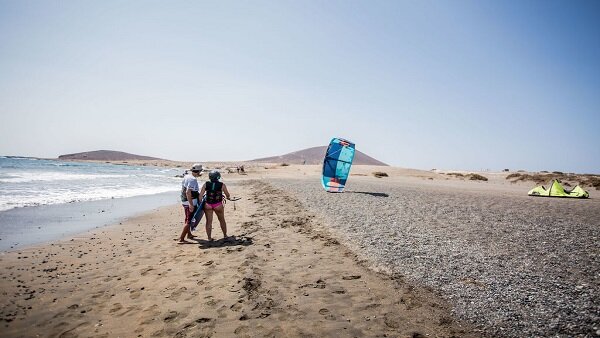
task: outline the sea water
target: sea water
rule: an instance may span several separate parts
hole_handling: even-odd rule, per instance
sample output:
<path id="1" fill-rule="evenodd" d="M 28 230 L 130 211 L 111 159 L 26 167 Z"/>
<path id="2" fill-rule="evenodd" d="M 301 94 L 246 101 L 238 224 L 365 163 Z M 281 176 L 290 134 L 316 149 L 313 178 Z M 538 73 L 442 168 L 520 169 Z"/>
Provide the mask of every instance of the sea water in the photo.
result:
<path id="1" fill-rule="evenodd" d="M 0 157 L 0 211 L 16 208 L 54 204 L 59 204 L 156 194 L 181 189 L 177 183 L 182 180 L 174 176 L 183 172 L 179 169 L 145 166 L 116 165 L 107 163 L 73 162 L 27 158 Z"/>
<path id="2" fill-rule="evenodd" d="M 0 250 L 8 250 L 30 244 L 53 240 L 110 223 L 163 205 L 174 204 L 178 202 L 181 178 L 176 177 L 183 170 L 163 167 L 119 165 L 106 163 L 78 162 L 0 156 Z"/>

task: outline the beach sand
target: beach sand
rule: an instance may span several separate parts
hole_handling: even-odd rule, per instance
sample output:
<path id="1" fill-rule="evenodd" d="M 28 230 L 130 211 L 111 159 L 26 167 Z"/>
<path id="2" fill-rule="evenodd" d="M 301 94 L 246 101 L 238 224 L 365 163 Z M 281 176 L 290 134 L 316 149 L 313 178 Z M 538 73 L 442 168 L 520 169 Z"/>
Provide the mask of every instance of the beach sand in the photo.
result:
<path id="1" fill-rule="evenodd" d="M 60 241 L 5 253 L 0 256 L 1 324 L 3 337 L 75 337 L 79 336 L 122 337 L 176 336 L 181 337 L 264 337 L 381 336 L 404 337 L 437 336 L 477 336 L 476 331 L 453 318 L 449 305 L 430 290 L 407 283 L 401 278 L 373 272 L 335 238 L 321 230 L 316 218 L 292 198 L 257 180 L 230 183 L 230 190 L 245 199 L 226 205 L 230 239 L 211 242 L 201 240 L 179 246 L 175 241 L 181 229 L 182 210 L 180 206 L 165 207 L 144 215 Z M 219 239 L 220 227 L 215 223 L 214 233 Z M 197 232 L 202 238 L 206 238 L 203 230 Z"/>
<path id="2" fill-rule="evenodd" d="M 438 173 L 395 168 L 355 166 L 347 194 L 320 194 L 318 166 L 279 166 L 275 164 L 249 168 L 248 175 L 223 174 L 230 191 L 244 199 L 226 204 L 230 239 L 207 242 L 203 229 L 196 232 L 202 238 L 192 244 L 176 245 L 182 225 L 182 211 L 179 205 L 161 208 L 150 213 L 67 239 L 0 254 L 1 289 L 0 316 L 3 337 L 72 337 L 83 336 L 106 337 L 266 337 L 454 337 L 543 335 L 576 336 L 594 335 L 594 308 L 598 309 L 598 250 L 597 239 L 600 217 L 597 191 L 589 189 L 592 199 L 585 201 L 527 198 L 531 182 L 509 183 L 501 173 L 484 173 L 489 179 L 488 183 L 463 180 Z M 549 313 L 541 313 L 534 297 L 543 297 L 546 285 L 564 286 L 575 291 L 551 296 L 553 304 L 543 304 Z M 563 318 L 559 308 L 572 298 L 581 297 L 584 319 L 579 319 L 570 306 Z M 561 240 L 555 245 L 540 242 L 543 233 Z M 390 177 L 374 179 L 372 171 L 386 171 Z M 556 317 L 558 327 L 548 328 L 545 321 Z M 215 219 L 213 237 L 220 238 L 220 229 Z M 330 209 L 342 208 L 346 214 L 337 216 Z M 566 216 L 553 219 L 562 210 L 567 210 Z M 583 217 L 573 223 L 568 219 L 578 215 Z M 514 317 L 497 316 L 504 311 Z M 550 251 L 550 264 L 544 260 Z M 520 314 L 531 311 L 531 318 Z"/>

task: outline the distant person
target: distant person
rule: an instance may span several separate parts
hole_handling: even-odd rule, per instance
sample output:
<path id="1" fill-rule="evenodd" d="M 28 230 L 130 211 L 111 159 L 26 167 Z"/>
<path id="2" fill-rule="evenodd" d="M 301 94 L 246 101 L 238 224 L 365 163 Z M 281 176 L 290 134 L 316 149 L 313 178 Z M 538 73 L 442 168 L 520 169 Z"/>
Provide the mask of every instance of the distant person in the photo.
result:
<path id="1" fill-rule="evenodd" d="M 230 195 L 225 184 L 219 181 L 221 177 L 220 173 L 213 169 L 209 174 L 209 181 L 205 182 L 200 191 L 200 196 L 203 196 L 206 192 L 206 201 L 204 209 L 206 217 L 206 230 L 209 242 L 214 239 L 211 237 L 212 229 L 213 211 L 217 215 L 224 238 L 227 238 L 227 229 L 224 212 L 223 197 L 223 193 L 227 199 L 230 199 Z"/>
<path id="2" fill-rule="evenodd" d="M 185 217 L 184 225 L 178 244 L 190 243 L 184 238 L 192 239 L 196 237 L 191 233 L 190 226 L 190 221 L 199 202 L 198 200 L 200 195 L 199 190 L 199 185 L 197 179 L 201 175 L 203 168 L 201 164 L 195 164 L 191 167 L 190 171 L 185 174 L 182 182 L 181 197 L 182 205 L 184 209 Z"/>

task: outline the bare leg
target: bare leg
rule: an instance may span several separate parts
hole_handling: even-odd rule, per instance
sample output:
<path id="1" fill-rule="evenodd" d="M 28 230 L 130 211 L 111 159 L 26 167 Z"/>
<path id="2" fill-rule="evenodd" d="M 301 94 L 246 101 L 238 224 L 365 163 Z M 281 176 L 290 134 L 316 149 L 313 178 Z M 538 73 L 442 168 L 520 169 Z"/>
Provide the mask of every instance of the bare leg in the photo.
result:
<path id="1" fill-rule="evenodd" d="M 189 225 L 187 228 L 188 232 L 187 230 L 187 237 L 188 239 L 192 239 L 198 236 L 193 235 L 191 232 L 191 228 Z"/>
<path id="2" fill-rule="evenodd" d="M 224 207 L 225 206 L 221 205 L 213 210 L 215 211 L 215 212 L 219 220 L 220 224 L 224 237 L 227 237 L 227 227 L 224 214 Z"/>
<path id="3" fill-rule="evenodd" d="M 207 237 L 209 241 L 212 240 L 211 234 L 212 232 L 212 225 L 213 213 L 213 209 L 209 208 L 210 207 L 205 207 L 206 227 L 206 229 Z"/>
<path id="4" fill-rule="evenodd" d="M 186 223 L 183 228 L 183 230 L 181 234 L 179 242 L 182 243 L 186 242 L 185 239 L 185 235 L 189 233 L 190 232 L 188 223 L 187 225 Z"/>

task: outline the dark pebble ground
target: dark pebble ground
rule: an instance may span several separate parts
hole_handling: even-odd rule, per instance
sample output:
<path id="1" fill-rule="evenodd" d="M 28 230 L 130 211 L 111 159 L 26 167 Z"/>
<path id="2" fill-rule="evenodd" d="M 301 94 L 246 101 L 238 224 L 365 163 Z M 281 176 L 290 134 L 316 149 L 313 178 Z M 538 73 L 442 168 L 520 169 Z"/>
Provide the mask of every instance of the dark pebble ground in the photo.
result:
<path id="1" fill-rule="evenodd" d="M 487 335 L 497 337 L 600 337 L 600 200 L 577 200 L 528 197 L 525 193 L 483 188 L 480 182 L 459 182 L 453 186 L 415 180 L 411 183 L 383 179 L 355 178 L 347 187 L 347 191 L 341 194 L 327 194 L 314 179 L 283 180 L 275 179 L 269 182 L 275 187 L 287 192 L 323 219 L 333 233 L 376 269 L 404 276 L 409 281 L 430 287 L 451 303 L 456 316 L 472 323 Z"/>

